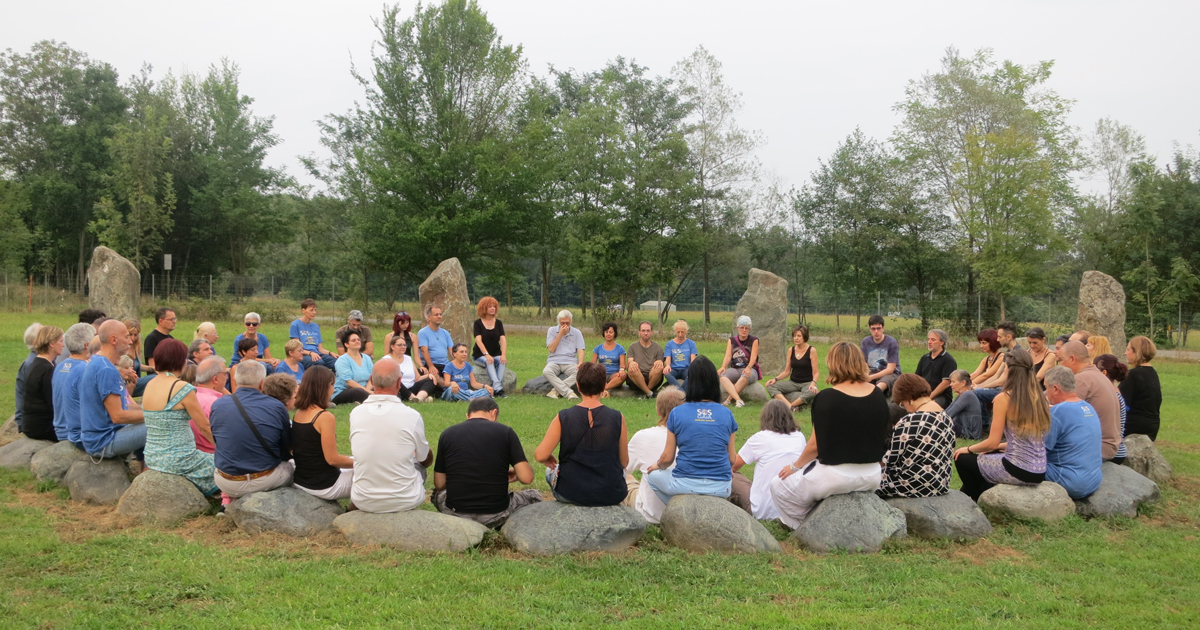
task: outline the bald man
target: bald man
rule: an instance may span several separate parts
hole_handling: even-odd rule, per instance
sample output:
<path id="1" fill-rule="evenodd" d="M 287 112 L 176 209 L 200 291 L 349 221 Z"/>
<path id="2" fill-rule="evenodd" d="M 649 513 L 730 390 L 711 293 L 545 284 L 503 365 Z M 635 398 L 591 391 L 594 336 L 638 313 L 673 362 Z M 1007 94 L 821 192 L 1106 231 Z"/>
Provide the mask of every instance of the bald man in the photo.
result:
<path id="1" fill-rule="evenodd" d="M 1059 363 L 1072 371 L 1075 376 L 1075 394 L 1094 408 L 1100 420 L 1102 436 L 1102 455 L 1105 460 L 1112 460 L 1118 463 L 1124 459 L 1124 446 L 1120 428 L 1120 405 L 1115 387 L 1103 373 L 1091 362 L 1086 345 L 1082 341 L 1075 340 L 1065 343 L 1059 353 Z"/>
<path id="2" fill-rule="evenodd" d="M 352 503 L 360 510 L 370 513 L 389 513 L 413 510 L 425 501 L 425 484 L 428 466 L 432 465 L 434 457 L 425 435 L 423 419 L 416 410 L 404 404 L 398 397 L 401 373 L 399 363 L 392 361 L 381 361 L 373 366 L 371 379 L 375 392 L 351 412 L 349 420 L 351 450 L 355 461 L 351 497 Z"/>
<path id="3" fill-rule="evenodd" d="M 144 459 L 143 452 L 146 440 L 146 431 L 141 407 L 129 397 L 119 370 L 116 365 L 120 357 L 126 353 L 130 345 L 127 327 L 119 320 L 107 320 L 101 324 L 97 334 L 100 340 L 100 348 L 90 360 L 78 385 L 82 444 L 83 450 L 93 457 L 109 458 L 130 455 L 140 464 Z"/>

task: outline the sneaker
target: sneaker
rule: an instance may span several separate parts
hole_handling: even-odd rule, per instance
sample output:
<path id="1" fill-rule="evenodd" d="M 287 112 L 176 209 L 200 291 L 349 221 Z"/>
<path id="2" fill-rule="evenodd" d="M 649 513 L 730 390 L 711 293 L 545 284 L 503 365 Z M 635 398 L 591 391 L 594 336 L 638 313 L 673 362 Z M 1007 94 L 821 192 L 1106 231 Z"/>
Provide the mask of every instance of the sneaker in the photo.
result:
<path id="1" fill-rule="evenodd" d="M 553 399 L 557 399 L 560 397 L 558 393 L 555 389 L 551 389 L 546 395 L 546 397 Z"/>
<path id="2" fill-rule="evenodd" d="M 579 396 L 574 393 L 574 391 L 569 391 L 567 398 L 569 400 L 575 400 L 579 399 Z"/>
<path id="3" fill-rule="evenodd" d="M 736 401 L 735 406 L 735 407 L 740 408 L 741 408 L 745 406 L 745 404 L 744 400 L 740 400 L 740 399 Z"/>
<path id="4" fill-rule="evenodd" d="M 656 399 L 657 393 L 658 392 L 651 392 L 644 395 L 644 399 L 651 400 Z"/>

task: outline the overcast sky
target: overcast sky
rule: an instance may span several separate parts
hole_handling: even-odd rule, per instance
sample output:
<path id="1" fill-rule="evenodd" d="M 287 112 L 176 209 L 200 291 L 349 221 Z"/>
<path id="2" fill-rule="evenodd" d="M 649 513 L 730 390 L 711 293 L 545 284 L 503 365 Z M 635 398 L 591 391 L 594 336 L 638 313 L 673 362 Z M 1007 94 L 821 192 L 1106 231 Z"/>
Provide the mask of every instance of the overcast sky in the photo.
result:
<path id="1" fill-rule="evenodd" d="M 726 82 L 744 95 L 740 124 L 763 132 L 768 142 L 758 153 L 763 166 L 793 185 L 802 186 L 817 163 L 857 126 L 870 136 L 885 140 L 898 120 L 891 107 L 902 98 L 906 82 L 936 69 L 948 45 L 968 53 L 988 46 L 998 58 L 1025 64 L 1055 59 L 1052 87 L 1075 102 L 1071 122 L 1087 132 L 1100 117 L 1111 117 L 1140 131 L 1161 163 L 1171 155 L 1173 143 L 1200 144 L 1200 90 L 1196 62 L 1200 54 L 1200 2 L 1127 2 L 1050 0 L 991 2 L 789 2 L 481 0 L 481 5 L 506 42 L 522 45 L 532 73 L 545 75 L 548 67 L 592 71 L 618 55 L 634 59 L 655 74 L 668 75 L 673 64 L 703 45 L 723 63 Z M 309 184 L 296 156 L 322 153 L 315 121 L 330 113 L 346 111 L 362 93 L 348 73 L 352 61 L 365 67 L 376 35 L 371 19 L 382 13 L 381 1 L 344 0 L 340 2 L 279 1 L 137 2 L 131 0 L 31 2 L 4 0 L 0 7 L 0 47 L 25 52 L 36 40 L 56 39 L 117 67 L 123 80 L 149 62 L 159 77 L 169 69 L 202 72 L 225 56 L 241 66 L 241 90 L 255 99 L 254 113 L 275 118 L 275 131 L 282 140 L 268 160 Z M 410 16 L 415 3 L 402 1 L 402 16 Z"/>

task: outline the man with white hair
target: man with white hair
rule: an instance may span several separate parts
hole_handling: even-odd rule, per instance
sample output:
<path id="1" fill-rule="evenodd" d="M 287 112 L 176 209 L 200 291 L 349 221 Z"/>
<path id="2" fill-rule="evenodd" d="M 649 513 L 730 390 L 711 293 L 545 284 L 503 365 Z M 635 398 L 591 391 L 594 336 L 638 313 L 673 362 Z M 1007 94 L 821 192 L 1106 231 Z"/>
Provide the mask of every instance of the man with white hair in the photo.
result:
<path id="1" fill-rule="evenodd" d="M 37 352 L 33 349 L 38 332 L 42 329 L 42 324 L 35 322 L 25 329 L 23 340 L 30 353 L 19 367 L 16 378 L 16 387 L 15 396 L 16 408 L 14 416 L 18 429 L 23 432 L 23 404 L 27 375 L 34 361 L 37 357 Z"/>
<path id="2" fill-rule="evenodd" d="M 400 365 L 395 361 L 382 361 L 374 364 L 370 379 L 375 391 L 352 411 L 349 418 L 351 450 L 354 458 L 354 468 L 351 496 L 352 503 L 357 509 L 371 513 L 393 513 L 415 509 L 425 501 L 424 483 L 427 477 L 427 468 L 433 463 L 434 457 L 425 435 L 423 419 L 420 413 L 403 403 L 398 397 L 401 376 Z"/>
<path id="3" fill-rule="evenodd" d="M 107 320 L 99 327 L 100 349 L 88 362 L 78 386 L 82 443 L 85 451 L 93 457 L 110 458 L 133 454 L 135 460 L 142 461 L 147 432 L 141 407 L 130 399 L 123 379 L 115 363 L 129 350 L 130 340 L 126 326 L 118 320 Z"/>
<path id="4" fill-rule="evenodd" d="M 225 386 L 228 379 L 229 370 L 225 365 L 225 361 L 221 356 L 213 355 L 201 360 L 196 371 L 196 397 L 206 418 L 211 418 L 212 405 L 216 400 L 229 393 Z M 202 451 L 210 454 L 215 452 L 215 445 L 197 430 L 193 421 L 188 421 L 191 423 L 197 448 Z"/>
<path id="5" fill-rule="evenodd" d="M 585 342 L 582 331 L 572 326 L 572 313 L 564 309 L 558 313 L 558 325 L 548 329 L 546 343 L 549 353 L 547 364 L 542 373 L 552 386 L 552 390 L 546 395 L 551 398 L 564 397 L 568 399 L 579 398 L 571 388 L 575 385 L 577 369 L 584 362 Z"/>
<path id="6" fill-rule="evenodd" d="M 76 445 L 80 445 L 79 400 L 78 383 L 87 365 L 90 355 L 88 349 L 91 341 L 96 333 L 92 324 L 78 323 L 71 326 L 65 333 L 63 338 L 68 357 L 60 362 L 56 368 L 52 380 L 54 415 L 53 424 L 58 441 L 70 441 Z"/>
<path id="7" fill-rule="evenodd" d="M 1047 459 L 1046 479 L 1064 487 L 1072 499 L 1082 499 L 1094 493 L 1100 486 L 1102 479 L 1102 434 L 1099 420 L 1093 407 L 1076 395 L 1076 376 L 1066 366 L 1057 366 L 1047 371 L 1045 376 L 1046 396 L 1051 406 L 1051 427 L 1044 439 Z"/>
<path id="8" fill-rule="evenodd" d="M 291 427 L 286 407 L 283 403 L 261 392 L 266 373 L 264 365 L 256 360 L 246 359 L 240 363 L 235 376 L 237 388 L 234 394 L 222 397 L 211 404 L 210 425 L 215 444 L 214 461 L 216 468 L 214 479 L 220 490 L 233 498 L 292 484 L 294 467 L 291 461 Z"/>

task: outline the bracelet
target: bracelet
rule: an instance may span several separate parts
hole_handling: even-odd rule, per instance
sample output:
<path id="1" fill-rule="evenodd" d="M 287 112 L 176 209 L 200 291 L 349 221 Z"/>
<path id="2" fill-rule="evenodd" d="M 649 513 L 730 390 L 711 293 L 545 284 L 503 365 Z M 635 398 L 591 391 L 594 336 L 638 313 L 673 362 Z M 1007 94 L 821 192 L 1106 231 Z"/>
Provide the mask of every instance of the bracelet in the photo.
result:
<path id="1" fill-rule="evenodd" d="M 971 446 L 970 444 L 967 448 L 966 446 L 966 450 L 968 454 L 975 454 L 970 450 Z"/>
<path id="2" fill-rule="evenodd" d="M 789 463 L 789 468 L 794 472 L 799 472 L 799 469 L 795 467 L 794 463 Z"/>

